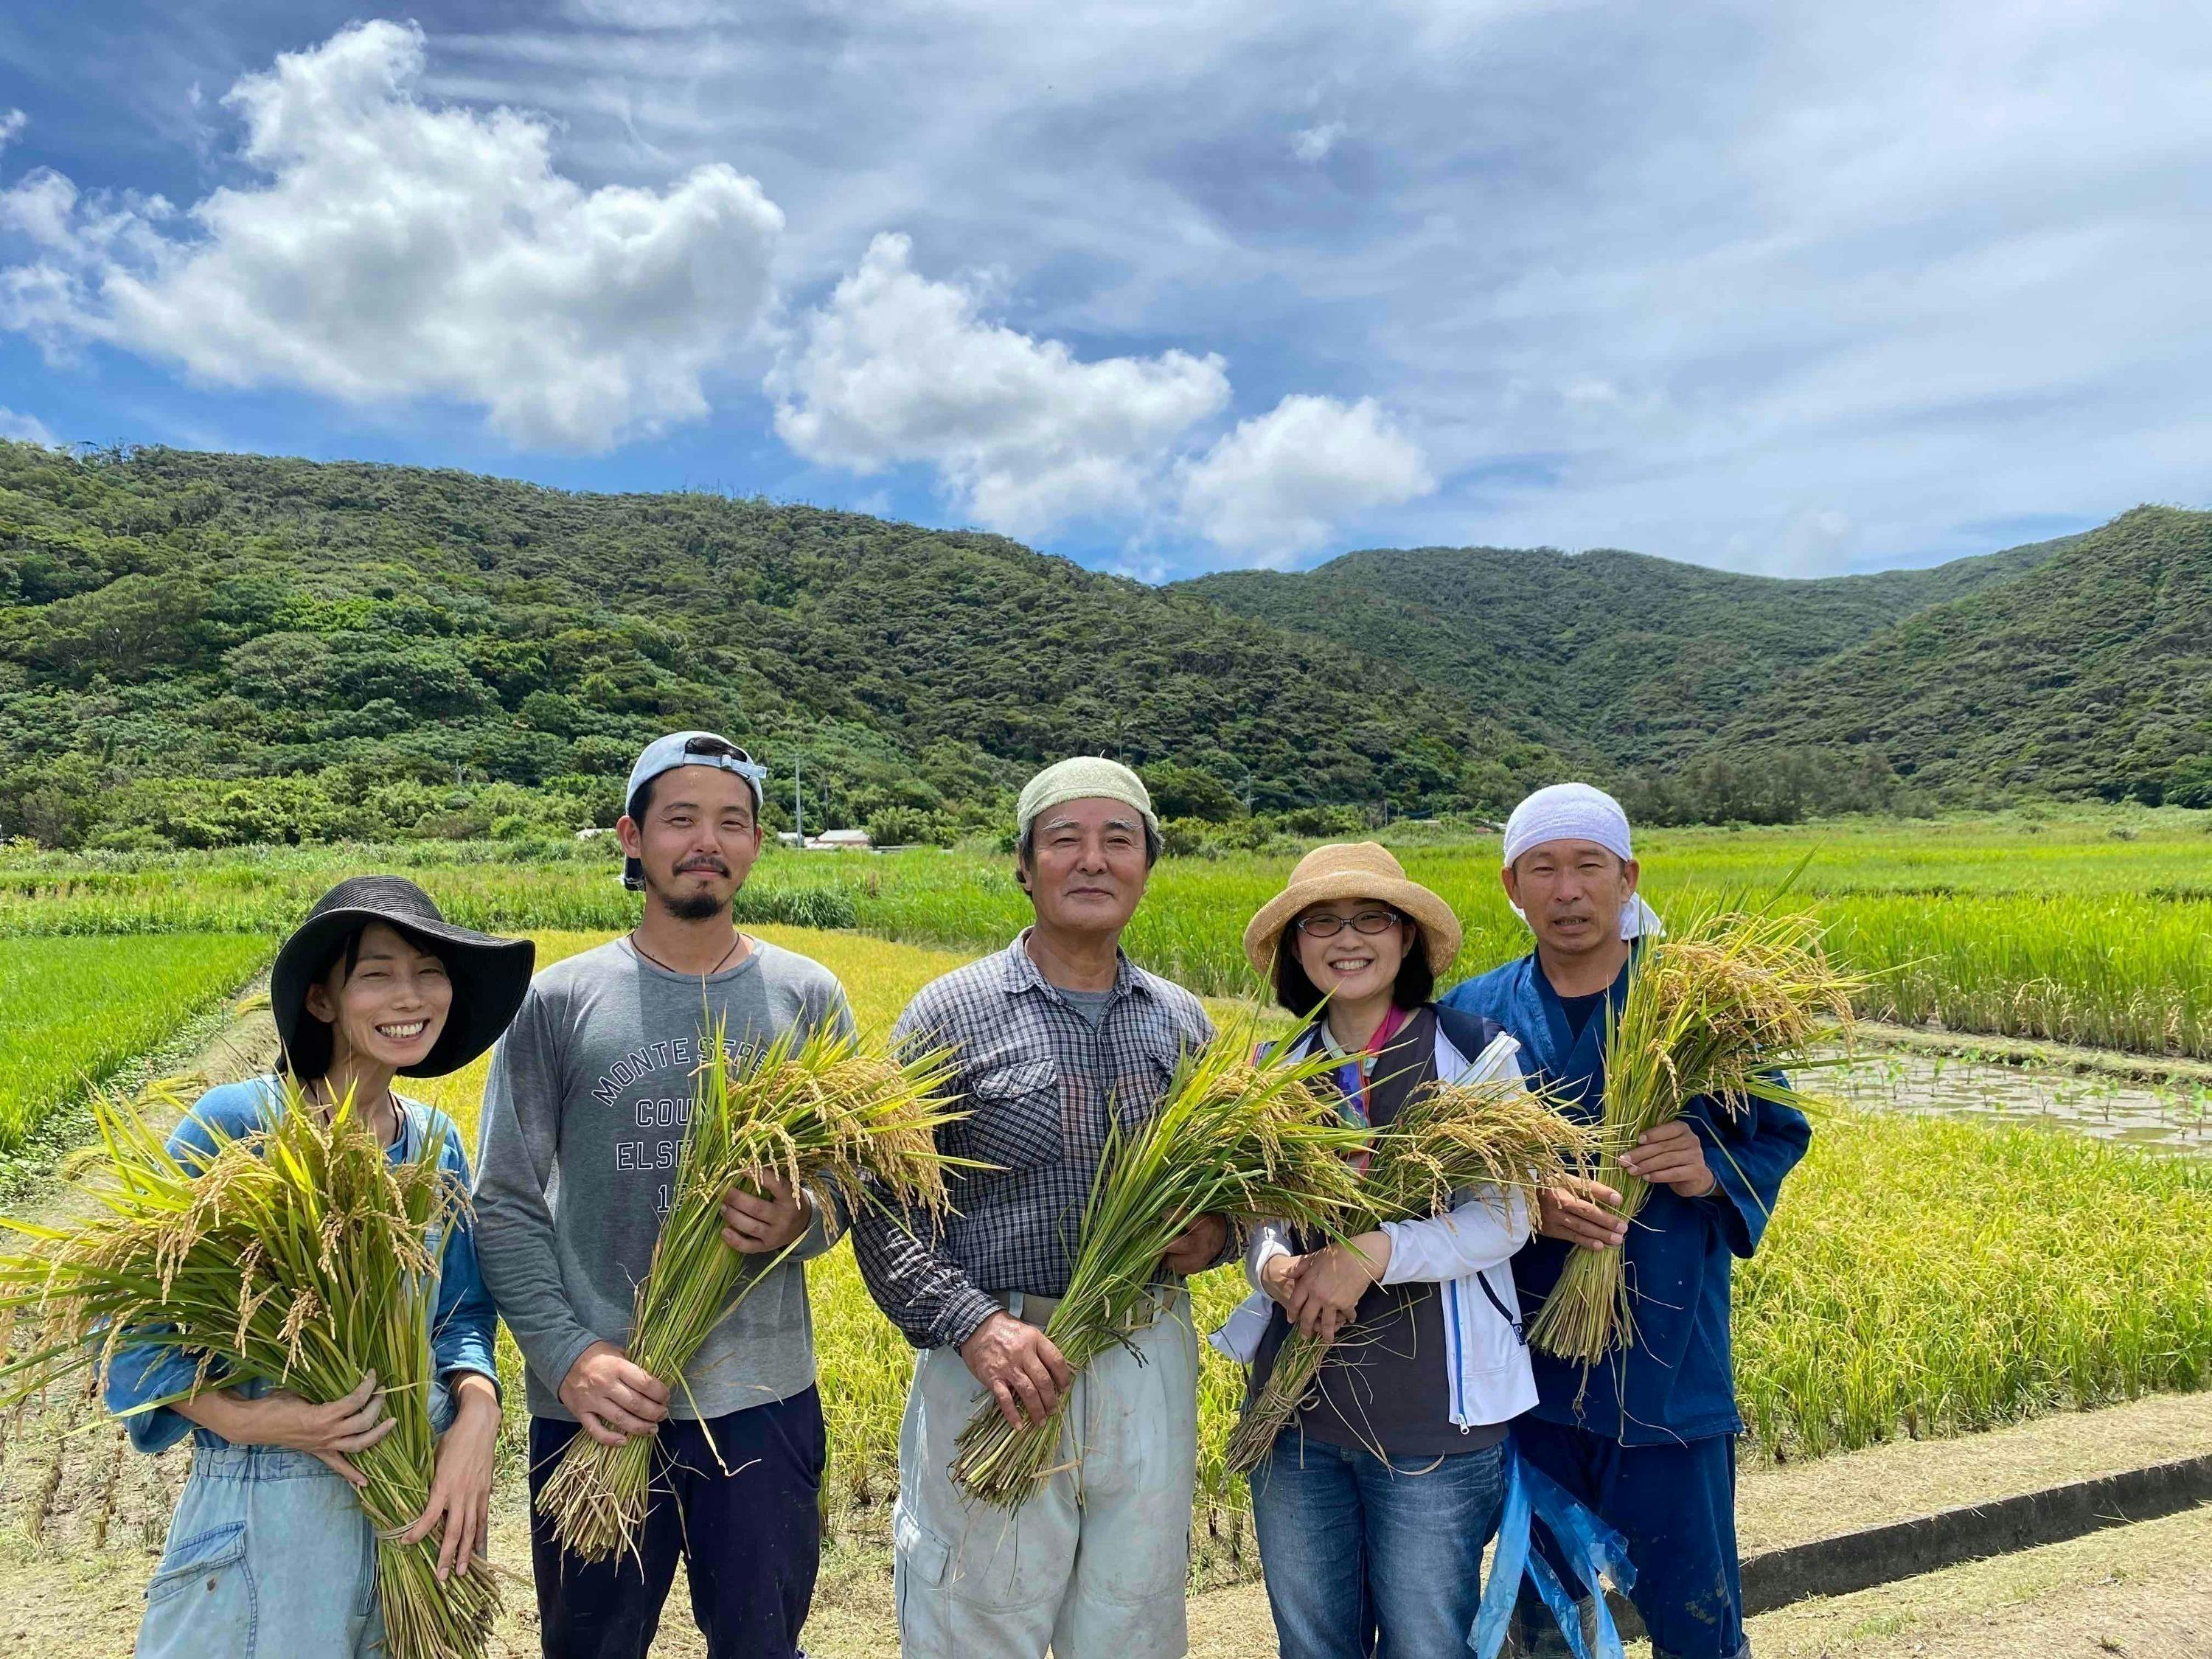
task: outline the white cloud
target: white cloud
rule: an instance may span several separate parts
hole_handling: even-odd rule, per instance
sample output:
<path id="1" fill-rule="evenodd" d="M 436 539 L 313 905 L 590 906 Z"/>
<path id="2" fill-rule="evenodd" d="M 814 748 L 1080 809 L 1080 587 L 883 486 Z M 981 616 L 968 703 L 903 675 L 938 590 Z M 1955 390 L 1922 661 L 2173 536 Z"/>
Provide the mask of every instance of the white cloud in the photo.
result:
<path id="1" fill-rule="evenodd" d="M 0 112 L 0 150 L 20 135 L 27 124 L 27 118 L 21 110 L 11 108 Z"/>
<path id="2" fill-rule="evenodd" d="M 1374 398 L 1347 404 L 1327 397 L 1291 394 L 1265 415 L 1244 420 L 1201 457 L 1180 467 L 1182 509 L 1186 520 L 1217 545 L 1278 565 L 1322 544 L 1339 521 L 1365 510 L 1399 504 L 1433 492 L 1437 486 L 1421 447 L 1401 433 Z"/>
<path id="3" fill-rule="evenodd" d="M 483 407 L 494 429 L 520 445 L 592 449 L 709 411 L 702 380 L 757 324 L 769 298 L 769 262 L 784 218 L 757 183 L 721 161 L 703 163 L 663 191 L 614 184 L 587 191 L 555 169 L 547 122 L 508 107 L 482 113 L 428 104 L 416 94 L 425 48 L 419 29 L 380 21 L 349 27 L 313 50 L 279 56 L 270 71 L 241 78 L 225 99 L 246 126 L 243 155 L 260 182 L 218 189 L 180 216 L 160 198 L 84 196 L 62 174 L 41 169 L 0 194 L 0 219 L 37 250 L 32 262 L 0 270 L 0 325 L 29 331 L 54 349 L 91 339 L 176 361 L 198 377 L 223 385 L 295 386 L 362 404 L 433 396 Z"/>
<path id="4" fill-rule="evenodd" d="M 915 273 L 907 236 L 880 234 L 824 305 L 804 320 L 800 337 L 769 380 L 779 434 L 803 457 L 866 475 L 902 462 L 933 465 L 962 507 L 987 526 L 1030 536 L 1080 515 L 1140 514 L 1173 450 L 1192 428 L 1219 413 L 1231 391 L 1221 359 L 1170 350 L 1156 356 L 1080 361 L 1066 345 L 981 319 L 971 289 Z"/>
<path id="5" fill-rule="evenodd" d="M 0 406 L 0 438 L 52 447 L 58 447 L 58 441 L 49 428 L 35 416 Z"/>
<path id="6" fill-rule="evenodd" d="M 1325 158 L 1348 131 L 1346 124 L 1340 120 L 1332 120 L 1300 130 L 1293 135 L 1291 144 L 1292 152 L 1299 161 L 1316 165 Z"/>

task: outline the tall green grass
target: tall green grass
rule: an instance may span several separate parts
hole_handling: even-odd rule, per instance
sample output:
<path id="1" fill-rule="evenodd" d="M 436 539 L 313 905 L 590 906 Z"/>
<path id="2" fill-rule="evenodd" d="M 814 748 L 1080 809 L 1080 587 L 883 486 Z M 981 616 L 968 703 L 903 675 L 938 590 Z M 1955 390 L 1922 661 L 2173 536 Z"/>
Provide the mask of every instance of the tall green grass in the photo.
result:
<path id="1" fill-rule="evenodd" d="M 2057 1130 L 1838 1113 L 1819 1121 L 1810 1156 L 1786 1188 L 1760 1252 L 1738 1267 L 1735 1332 L 1739 1393 L 1751 1430 L 1762 1446 L 1788 1455 L 1847 1449 L 1902 1434 L 1929 1437 L 1985 1429 L 2054 1409 L 2100 1405 L 2150 1392 L 2212 1387 L 2212 1162 L 2148 1153 Z"/>
<path id="2" fill-rule="evenodd" d="M 104 1081 L 130 1060 L 161 1043 L 184 1024 L 243 984 L 266 959 L 270 947 L 258 937 L 235 934 L 177 934 L 150 938 L 94 939 L 73 938 L 0 939 L 0 1152 L 15 1150 L 52 1112 L 82 1097 L 88 1085 Z"/>
<path id="3" fill-rule="evenodd" d="M 1770 831 L 1658 831 L 1642 840 L 1647 886 L 1659 906 L 1771 889 L 1810 851 L 1797 890 L 1832 928 L 1841 962 L 1872 981 L 1857 1006 L 1867 1018 L 2212 1058 L 2212 845 L 2203 813 L 2077 813 L 2046 823 L 2017 817 L 1939 823 L 1862 822 Z M 485 928 L 617 930 L 635 920 L 636 900 L 620 889 L 610 843 L 530 848 L 499 843 L 246 849 L 217 854 L 92 856 L 0 854 L 0 935 L 283 931 L 340 875 L 377 868 L 409 869 L 457 921 Z M 750 923 L 859 928 L 888 938 L 973 951 L 1003 944 L 1030 915 L 1004 855 L 920 851 L 884 856 L 768 854 L 740 897 Z M 1288 877 L 1291 855 L 1165 860 L 1127 937 L 1133 955 L 1206 994 L 1234 994 L 1250 988 L 1238 940 L 1244 921 Z M 1437 844 L 1414 825 L 1402 850 L 1409 871 L 1452 902 L 1468 933 L 1455 974 L 1478 972 L 1527 950 L 1527 936 L 1498 890 L 1495 839 Z"/>

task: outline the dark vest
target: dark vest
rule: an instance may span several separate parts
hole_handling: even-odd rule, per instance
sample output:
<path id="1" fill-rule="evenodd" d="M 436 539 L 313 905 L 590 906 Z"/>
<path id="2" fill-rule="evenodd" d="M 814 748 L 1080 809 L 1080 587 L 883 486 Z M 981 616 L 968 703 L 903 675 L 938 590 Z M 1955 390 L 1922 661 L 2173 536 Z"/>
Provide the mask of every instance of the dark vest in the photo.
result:
<path id="1" fill-rule="evenodd" d="M 1451 1423 L 1442 1286 L 1423 1283 L 1370 1287 L 1332 1349 L 1314 1389 L 1285 1434 L 1302 1431 L 1319 1441 L 1406 1460 L 1484 1449 L 1504 1438 L 1504 1425 L 1487 1425 L 1464 1431 Z M 1415 1012 L 1375 1060 L 1369 1091 L 1369 1118 L 1376 1128 L 1387 1126 L 1413 1095 L 1437 1084 L 1435 1047 L 1438 1029 L 1468 1060 L 1474 1059 L 1503 1029 L 1487 1018 L 1431 1006 Z M 1291 1324 L 1277 1304 L 1253 1364 L 1249 1386 L 1255 1395 L 1265 1385 Z M 1311 1026 L 1292 1040 L 1304 1051 L 1321 1039 Z M 1319 1238 L 1297 1237 L 1291 1242 L 1301 1253 L 1321 1246 Z"/>

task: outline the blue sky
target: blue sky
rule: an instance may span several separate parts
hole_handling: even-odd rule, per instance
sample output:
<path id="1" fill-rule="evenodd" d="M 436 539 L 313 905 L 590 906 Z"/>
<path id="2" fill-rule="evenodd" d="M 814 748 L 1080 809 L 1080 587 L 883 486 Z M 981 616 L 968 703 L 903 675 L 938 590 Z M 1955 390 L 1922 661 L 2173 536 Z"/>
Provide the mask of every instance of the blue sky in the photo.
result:
<path id="1" fill-rule="evenodd" d="M 1050 551 L 1155 579 L 1398 544 L 1620 546 L 1737 569 L 1802 576 L 1935 561 L 2084 527 L 2146 499 L 2206 506 L 2212 485 L 2212 13 L 2197 4 L 1869 0 L 1859 4 L 1382 0 L 1358 8 L 1242 3 L 605 0 L 428 5 L 384 15 L 317 3 L 100 6 L 19 0 L 0 21 L 0 434 L 459 465 L 584 489 L 714 488 L 1008 532 Z"/>

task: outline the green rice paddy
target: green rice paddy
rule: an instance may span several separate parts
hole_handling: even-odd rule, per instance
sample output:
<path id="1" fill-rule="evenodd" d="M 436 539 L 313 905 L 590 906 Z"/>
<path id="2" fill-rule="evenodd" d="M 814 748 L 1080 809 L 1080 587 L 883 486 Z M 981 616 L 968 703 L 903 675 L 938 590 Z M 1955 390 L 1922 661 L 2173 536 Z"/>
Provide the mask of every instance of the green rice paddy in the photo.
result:
<path id="1" fill-rule="evenodd" d="M 179 1027 L 238 988 L 267 958 L 270 946 L 258 936 L 234 934 L 175 934 L 149 938 L 53 938 L 0 939 L 0 1153 L 15 1149 L 52 1113 L 114 1073 L 125 1062 L 166 1041 Z"/>

